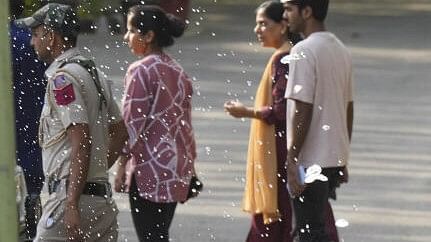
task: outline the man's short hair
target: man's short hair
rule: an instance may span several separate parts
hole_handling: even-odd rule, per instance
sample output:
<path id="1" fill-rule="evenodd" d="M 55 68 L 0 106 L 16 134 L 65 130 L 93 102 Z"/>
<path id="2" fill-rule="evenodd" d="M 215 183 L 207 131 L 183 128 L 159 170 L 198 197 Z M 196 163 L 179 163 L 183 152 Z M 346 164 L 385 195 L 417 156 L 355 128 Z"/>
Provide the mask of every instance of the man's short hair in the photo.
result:
<path id="1" fill-rule="evenodd" d="M 329 3 L 329 0 L 281 0 L 282 3 L 290 3 L 296 5 L 298 5 L 301 10 L 307 6 L 311 7 L 313 16 L 317 21 L 323 22 L 325 19 L 327 15 Z"/>
<path id="2" fill-rule="evenodd" d="M 71 6 L 62 4 L 54 3 L 49 3 L 44 6 L 38 10 L 31 16 L 23 19 L 19 19 L 15 21 L 18 26 L 24 26 L 30 28 L 34 28 L 43 25 L 51 29 L 56 32 L 60 33 L 64 37 L 66 37 L 73 42 L 73 40 L 77 38 L 80 29 L 79 20 L 77 15 Z"/>

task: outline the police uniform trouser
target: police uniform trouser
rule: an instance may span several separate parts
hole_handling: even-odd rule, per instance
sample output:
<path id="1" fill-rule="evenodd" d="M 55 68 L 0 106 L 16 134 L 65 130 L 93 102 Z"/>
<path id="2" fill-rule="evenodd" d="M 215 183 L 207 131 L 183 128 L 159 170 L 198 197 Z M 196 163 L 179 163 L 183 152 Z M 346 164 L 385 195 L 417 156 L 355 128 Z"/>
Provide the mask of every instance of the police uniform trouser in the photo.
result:
<path id="1" fill-rule="evenodd" d="M 86 195 L 82 194 L 80 198 L 80 205 L 79 205 L 81 220 L 81 229 L 83 229 L 85 241 L 117 241 L 118 235 L 118 228 L 117 219 L 118 209 L 114 201 L 110 195 L 109 197 Z M 62 184 L 56 192 L 50 194 L 49 198 L 43 207 L 43 213 L 37 228 L 36 242 L 41 241 L 66 241 L 67 237 L 65 227 L 63 222 L 64 210 L 66 198 L 65 186 Z"/>

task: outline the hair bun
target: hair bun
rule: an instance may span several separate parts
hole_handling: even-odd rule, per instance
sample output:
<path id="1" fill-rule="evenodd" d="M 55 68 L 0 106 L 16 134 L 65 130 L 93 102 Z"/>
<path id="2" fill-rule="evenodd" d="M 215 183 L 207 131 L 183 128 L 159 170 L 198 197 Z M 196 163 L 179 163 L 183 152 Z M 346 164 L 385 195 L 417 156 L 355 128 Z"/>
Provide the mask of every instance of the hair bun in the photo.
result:
<path id="1" fill-rule="evenodd" d="M 170 13 L 167 13 L 166 16 L 168 18 L 169 22 L 169 33 L 174 37 L 178 37 L 182 36 L 185 30 L 186 26 L 185 22 L 181 19 Z"/>

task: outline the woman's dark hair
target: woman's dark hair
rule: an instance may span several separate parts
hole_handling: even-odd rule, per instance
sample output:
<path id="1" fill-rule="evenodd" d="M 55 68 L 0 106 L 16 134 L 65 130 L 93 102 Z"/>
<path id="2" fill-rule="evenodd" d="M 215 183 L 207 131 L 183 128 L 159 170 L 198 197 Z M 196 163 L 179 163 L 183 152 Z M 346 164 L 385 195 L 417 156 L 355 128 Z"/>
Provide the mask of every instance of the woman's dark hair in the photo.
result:
<path id="1" fill-rule="evenodd" d="M 182 20 L 175 16 L 171 14 L 166 12 L 158 6 L 154 5 L 137 5 L 130 8 L 128 13 L 131 18 L 131 22 L 132 26 L 139 30 L 141 34 L 145 34 L 149 31 L 154 31 L 155 35 L 156 43 L 159 47 L 167 47 L 173 45 L 174 41 L 174 37 L 180 37 L 184 32 L 186 25 Z"/>
<path id="2" fill-rule="evenodd" d="M 264 15 L 268 18 L 276 22 L 276 23 L 280 23 L 285 20 L 283 18 L 284 9 L 283 4 L 277 1 L 264 1 L 256 10 L 256 12 L 260 10 L 263 10 Z M 286 33 L 286 37 L 294 44 L 302 40 L 302 37 L 298 34 L 289 31 Z"/>

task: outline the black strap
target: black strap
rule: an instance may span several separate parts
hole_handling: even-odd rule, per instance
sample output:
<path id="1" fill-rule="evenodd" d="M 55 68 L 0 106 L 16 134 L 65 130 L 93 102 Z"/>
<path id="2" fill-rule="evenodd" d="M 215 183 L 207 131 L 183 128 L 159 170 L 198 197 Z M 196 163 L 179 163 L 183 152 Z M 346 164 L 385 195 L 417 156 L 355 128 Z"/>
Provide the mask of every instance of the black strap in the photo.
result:
<path id="1" fill-rule="evenodd" d="M 107 101 L 104 94 L 102 86 L 101 87 L 99 76 L 94 61 L 89 59 L 80 59 L 77 58 L 73 59 L 69 59 L 63 62 L 59 67 L 60 68 L 61 68 L 68 64 L 73 63 L 80 65 L 82 67 L 87 70 L 92 77 L 94 83 L 98 93 L 101 102 L 100 103 L 99 108 L 101 111 L 102 105 L 103 104 L 106 108 L 107 106 Z"/>

